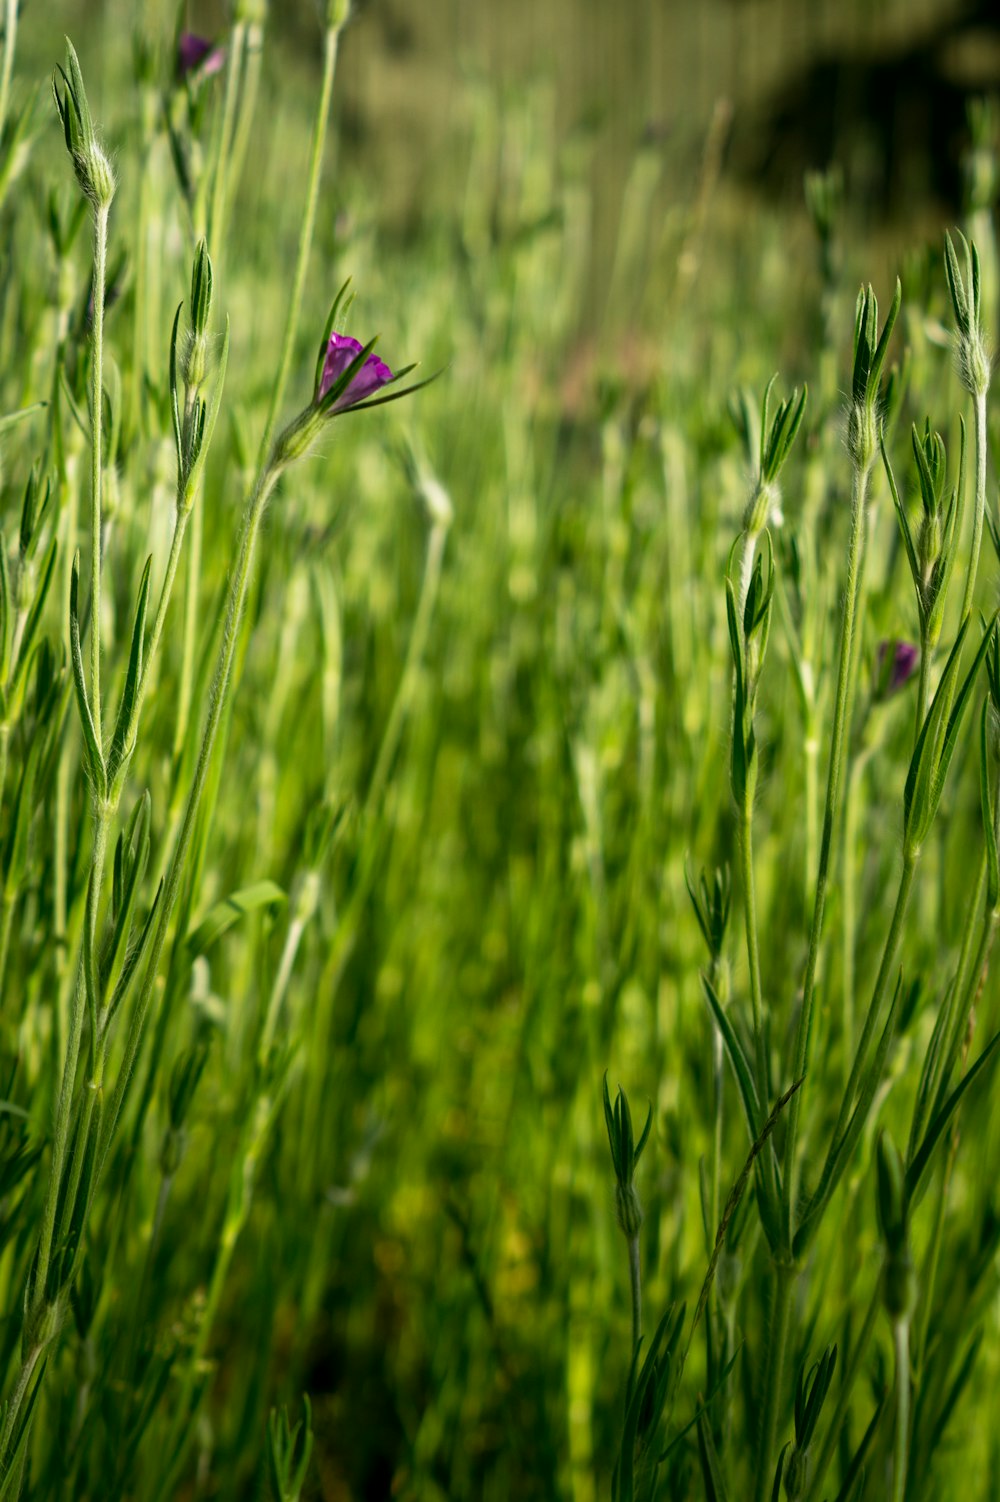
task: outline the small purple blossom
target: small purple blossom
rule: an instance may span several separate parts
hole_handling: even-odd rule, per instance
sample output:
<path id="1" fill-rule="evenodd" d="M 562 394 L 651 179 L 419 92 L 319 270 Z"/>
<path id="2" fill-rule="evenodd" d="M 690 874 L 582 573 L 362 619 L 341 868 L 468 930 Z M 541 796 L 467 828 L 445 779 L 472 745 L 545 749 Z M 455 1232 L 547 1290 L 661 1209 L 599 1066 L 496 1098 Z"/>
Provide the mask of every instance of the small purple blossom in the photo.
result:
<path id="1" fill-rule="evenodd" d="M 191 32 L 181 32 L 178 42 L 178 76 L 182 78 L 196 70 L 206 77 L 219 72 L 224 67 L 226 56 L 225 49 Z"/>
<path id="2" fill-rule="evenodd" d="M 878 645 L 876 678 L 879 698 L 888 698 L 902 689 L 919 667 L 919 647 L 907 642 L 882 640 Z"/>
<path id="3" fill-rule="evenodd" d="M 371 396 L 394 378 L 391 369 L 372 352 L 331 407 L 332 412 L 342 411 L 355 405 Z M 363 349 L 363 345 L 352 337 L 334 332 L 330 337 L 316 398 L 318 403 L 344 374 Z"/>

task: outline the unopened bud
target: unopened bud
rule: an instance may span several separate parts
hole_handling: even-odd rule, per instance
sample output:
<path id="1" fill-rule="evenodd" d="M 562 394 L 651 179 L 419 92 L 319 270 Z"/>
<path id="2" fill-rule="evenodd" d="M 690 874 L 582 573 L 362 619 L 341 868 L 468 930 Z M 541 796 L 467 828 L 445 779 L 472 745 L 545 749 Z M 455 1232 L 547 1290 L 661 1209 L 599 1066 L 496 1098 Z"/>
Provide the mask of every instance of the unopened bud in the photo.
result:
<path id="1" fill-rule="evenodd" d="M 863 401 L 854 403 L 849 413 L 847 442 L 849 451 L 856 467 L 864 471 L 869 470 L 874 460 L 878 446 L 877 424 L 874 404 Z"/>
<path id="2" fill-rule="evenodd" d="M 616 1188 L 616 1214 L 619 1225 L 626 1238 L 631 1240 L 638 1236 L 643 1222 L 643 1213 L 637 1192 L 631 1184 L 625 1187 L 619 1184 Z"/>

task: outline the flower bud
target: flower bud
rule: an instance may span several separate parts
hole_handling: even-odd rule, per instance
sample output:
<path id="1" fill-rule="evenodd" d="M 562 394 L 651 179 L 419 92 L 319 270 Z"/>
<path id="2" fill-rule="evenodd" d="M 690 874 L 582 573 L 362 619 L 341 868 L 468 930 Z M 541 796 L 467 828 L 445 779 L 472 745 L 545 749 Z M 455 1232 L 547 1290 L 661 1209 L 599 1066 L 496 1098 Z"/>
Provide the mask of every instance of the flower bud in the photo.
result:
<path id="1" fill-rule="evenodd" d="M 781 518 L 780 493 L 777 485 L 758 481 L 748 501 L 743 518 L 743 528 L 746 532 L 757 534 L 772 520 L 780 524 Z"/>
<path id="2" fill-rule="evenodd" d="M 985 397 L 990 385 L 991 366 L 982 334 L 977 330 L 972 336 L 961 341 L 959 348 L 959 376 L 964 387 L 973 397 Z"/>
<path id="3" fill-rule="evenodd" d="M 192 272 L 190 318 L 191 326 L 195 333 L 204 334 L 208 328 L 212 305 L 214 280 L 212 264 L 205 240 L 201 239 L 197 247 Z"/>
<path id="4" fill-rule="evenodd" d="M 918 561 L 922 579 L 925 589 L 931 582 L 935 566 L 941 554 L 942 542 L 942 531 L 940 514 L 935 513 L 926 515 L 921 526 L 918 541 Z"/>
<path id="5" fill-rule="evenodd" d="M 871 467 L 878 447 L 878 440 L 875 407 L 867 402 L 855 402 L 849 412 L 847 443 L 850 454 L 857 468 L 866 471 Z"/>
<path id="6" fill-rule="evenodd" d="M 620 1228 L 627 1239 L 632 1240 L 638 1236 L 644 1219 L 641 1205 L 637 1192 L 632 1184 L 616 1184 L 616 1215 Z"/>
<path id="7" fill-rule="evenodd" d="M 72 44 L 67 42 L 66 68 L 60 68 L 53 80 L 53 93 L 57 110 L 63 129 L 65 142 L 80 188 L 96 210 L 107 212 L 113 199 L 116 185 L 113 169 L 95 134 L 78 58 Z"/>
<path id="8" fill-rule="evenodd" d="M 89 152 L 80 158 L 74 158 L 78 181 L 95 208 L 106 211 L 110 206 L 116 190 L 116 179 L 109 160 L 102 148 L 94 140 Z"/>

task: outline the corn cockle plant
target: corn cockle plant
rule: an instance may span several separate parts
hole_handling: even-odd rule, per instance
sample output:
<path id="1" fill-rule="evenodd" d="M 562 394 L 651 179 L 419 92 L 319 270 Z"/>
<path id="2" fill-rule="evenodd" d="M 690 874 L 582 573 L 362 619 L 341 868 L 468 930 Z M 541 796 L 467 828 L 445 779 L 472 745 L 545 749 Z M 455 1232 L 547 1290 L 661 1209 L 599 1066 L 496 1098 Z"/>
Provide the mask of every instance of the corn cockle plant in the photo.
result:
<path id="1" fill-rule="evenodd" d="M 132 1081 L 162 955 L 175 912 L 229 691 L 259 529 L 267 503 L 289 467 L 307 452 L 332 418 L 408 393 L 384 390 L 407 372 L 394 373 L 366 346 L 332 327 L 345 302 L 343 289 L 334 304 L 319 346 L 313 398 L 267 449 L 245 506 L 217 640 L 217 658 L 201 727 L 201 744 L 164 876 L 144 912 L 141 895 L 150 857 L 152 825 L 149 792 L 137 798 L 114 847 L 112 889 L 106 902 L 104 880 L 108 849 L 140 735 L 143 705 L 154 676 L 189 517 L 195 509 L 221 406 L 229 349 L 228 326 L 214 372 L 212 350 L 213 267 L 204 239 L 195 248 L 188 309 L 177 308 L 170 344 L 168 394 L 175 446 L 176 494 L 171 544 L 154 610 L 150 599 L 152 559 L 147 559 L 140 581 L 125 676 L 113 729 L 106 734 L 101 677 L 102 576 L 106 561 L 102 503 L 107 480 L 104 441 L 109 401 L 113 428 L 116 394 L 107 390 L 104 373 L 104 318 L 108 229 L 116 178 L 94 128 L 78 56 L 70 43 L 54 86 L 57 110 L 79 188 L 93 215 L 95 245 L 90 327 L 91 513 L 87 615 L 81 603 L 79 556 L 72 562 L 68 617 L 72 683 L 82 734 L 82 756 L 92 808 L 92 837 L 80 960 L 61 1068 L 48 1184 L 24 1296 L 20 1369 L 4 1405 L 0 1439 L 0 1483 L 6 1496 L 19 1490 L 45 1367 L 73 1301 L 93 1205 Z M 57 546 L 52 539 L 39 579 L 37 557 L 52 489 L 33 470 L 22 509 L 19 561 L 12 590 L 3 546 L 2 597 L 4 752 L 12 718 L 22 713 L 25 671 L 53 573 Z M 282 1093 L 269 1057 L 276 1018 L 267 1018 L 260 1089 L 248 1119 L 247 1161 L 235 1165 L 237 1215 L 225 1245 L 232 1251 L 253 1181 L 246 1168 L 257 1158 Z M 24 863 L 39 760 L 47 748 L 36 733 L 25 765 L 5 858 L 3 956 Z M 178 1136 L 204 1064 L 204 1048 L 198 1047 L 171 1088 L 171 1137 L 164 1151 L 164 1186 L 176 1172 Z M 193 1378 L 213 1322 L 205 1317 L 178 1408 L 172 1467 L 184 1458 Z M 298 1495 L 308 1454 L 285 1476 L 296 1443 L 292 1436 L 275 1461 L 288 1495 Z M 104 1090 L 116 1023 L 125 1011 L 129 1019 L 112 1086 Z M 180 51 L 187 70 L 212 55 L 194 51 L 189 41 Z M 217 1266 L 216 1299 L 223 1285 L 228 1256 Z M 85 619 L 90 642 L 88 677 L 83 648 Z M 277 400 L 287 371 L 287 357 L 277 380 Z M 303 289 L 295 285 L 293 323 Z M 334 35 L 344 19 L 339 13 L 330 23 Z"/>

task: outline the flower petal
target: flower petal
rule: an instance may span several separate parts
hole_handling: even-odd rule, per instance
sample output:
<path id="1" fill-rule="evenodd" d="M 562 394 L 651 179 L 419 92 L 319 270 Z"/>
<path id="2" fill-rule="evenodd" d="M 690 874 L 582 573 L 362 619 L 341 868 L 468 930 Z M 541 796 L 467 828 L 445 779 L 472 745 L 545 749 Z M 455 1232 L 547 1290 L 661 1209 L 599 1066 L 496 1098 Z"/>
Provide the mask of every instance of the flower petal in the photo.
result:
<path id="1" fill-rule="evenodd" d="M 360 370 L 355 373 L 348 386 L 333 404 L 332 411 L 342 411 L 364 400 L 393 379 L 393 371 L 372 352 Z M 330 338 L 317 400 L 321 399 L 344 374 L 364 347 L 359 341 L 350 336 L 333 333 Z"/>

